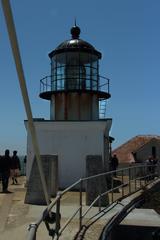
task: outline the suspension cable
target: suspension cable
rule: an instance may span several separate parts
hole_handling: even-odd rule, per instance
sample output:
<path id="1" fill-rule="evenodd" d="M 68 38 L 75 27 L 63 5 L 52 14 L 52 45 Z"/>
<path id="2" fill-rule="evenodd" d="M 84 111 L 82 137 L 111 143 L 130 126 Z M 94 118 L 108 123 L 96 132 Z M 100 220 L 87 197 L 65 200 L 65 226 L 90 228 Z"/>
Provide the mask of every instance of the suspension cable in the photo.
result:
<path id="1" fill-rule="evenodd" d="M 16 68 L 20 86 L 21 90 L 21 92 L 25 108 L 28 120 L 28 124 L 30 133 L 31 134 L 32 142 L 35 154 L 38 167 L 42 184 L 42 186 L 45 198 L 47 205 L 49 205 L 49 198 L 47 190 L 47 187 L 43 171 L 39 148 L 37 139 L 36 130 L 34 124 L 30 103 L 27 90 L 25 78 L 21 59 L 20 53 L 16 31 L 13 18 L 12 12 L 9 0 L 1 0 L 6 23 L 11 46 Z"/>

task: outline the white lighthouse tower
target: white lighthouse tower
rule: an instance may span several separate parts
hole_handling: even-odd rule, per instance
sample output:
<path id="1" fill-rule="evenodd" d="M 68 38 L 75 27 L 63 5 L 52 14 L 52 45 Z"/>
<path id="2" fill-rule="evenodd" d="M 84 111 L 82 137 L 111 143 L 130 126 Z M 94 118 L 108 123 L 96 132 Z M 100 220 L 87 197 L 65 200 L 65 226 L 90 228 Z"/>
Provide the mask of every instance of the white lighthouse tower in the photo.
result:
<path id="1" fill-rule="evenodd" d="M 71 28 L 71 39 L 63 42 L 54 50 L 48 54 L 51 61 L 51 75 L 40 80 L 40 98 L 50 101 L 50 120 L 38 119 L 34 119 L 41 155 L 58 155 L 58 172 L 59 186 L 62 188 L 66 187 L 86 174 L 86 157 L 89 155 L 99 155 L 102 157 L 104 168 L 106 168 L 109 156 L 109 131 L 111 126 L 112 120 L 103 116 L 104 112 L 101 112 L 101 107 L 110 96 L 109 89 L 109 79 L 100 76 L 99 71 L 99 61 L 101 58 L 101 53 L 94 48 L 91 44 L 79 38 L 80 33 L 80 29 L 75 23 L 75 26 Z M 27 144 L 27 177 L 29 178 L 32 164 L 34 157 L 34 153 L 30 135 L 28 131 Z M 26 123 L 26 127 L 28 130 L 27 123 Z"/>

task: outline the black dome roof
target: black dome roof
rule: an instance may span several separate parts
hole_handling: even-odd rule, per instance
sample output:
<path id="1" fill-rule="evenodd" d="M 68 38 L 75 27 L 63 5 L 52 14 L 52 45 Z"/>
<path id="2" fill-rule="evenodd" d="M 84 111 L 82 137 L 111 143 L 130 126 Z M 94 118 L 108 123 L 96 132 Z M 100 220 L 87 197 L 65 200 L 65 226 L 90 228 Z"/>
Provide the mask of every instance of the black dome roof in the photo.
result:
<path id="1" fill-rule="evenodd" d="M 94 48 L 91 44 L 81 39 L 79 39 L 80 29 L 78 26 L 75 26 L 71 28 L 72 39 L 68 40 L 67 40 L 63 42 L 54 50 L 50 53 L 49 52 L 49 57 L 51 58 L 55 55 L 59 53 L 66 52 L 75 51 L 87 52 L 92 54 L 97 55 L 98 58 L 101 58 L 101 53 Z"/>
<path id="2" fill-rule="evenodd" d="M 79 48 L 83 49 L 83 48 L 91 50 L 95 50 L 95 49 L 92 45 L 85 41 L 81 39 L 69 39 L 71 40 L 67 40 L 61 43 L 55 50 L 57 50 L 67 48 Z"/>

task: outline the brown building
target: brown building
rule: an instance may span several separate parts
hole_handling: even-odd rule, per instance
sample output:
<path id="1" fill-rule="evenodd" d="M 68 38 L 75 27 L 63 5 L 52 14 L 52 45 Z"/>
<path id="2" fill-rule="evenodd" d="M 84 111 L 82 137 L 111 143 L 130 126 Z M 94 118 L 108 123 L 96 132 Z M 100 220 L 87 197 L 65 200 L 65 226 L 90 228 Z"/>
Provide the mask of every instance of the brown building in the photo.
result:
<path id="1" fill-rule="evenodd" d="M 119 160 L 119 163 L 125 163 L 127 164 L 135 162 L 143 162 L 149 157 L 147 156 L 152 156 L 160 160 L 160 136 L 154 135 L 138 135 L 128 141 L 112 151 L 113 154 L 116 154 Z"/>

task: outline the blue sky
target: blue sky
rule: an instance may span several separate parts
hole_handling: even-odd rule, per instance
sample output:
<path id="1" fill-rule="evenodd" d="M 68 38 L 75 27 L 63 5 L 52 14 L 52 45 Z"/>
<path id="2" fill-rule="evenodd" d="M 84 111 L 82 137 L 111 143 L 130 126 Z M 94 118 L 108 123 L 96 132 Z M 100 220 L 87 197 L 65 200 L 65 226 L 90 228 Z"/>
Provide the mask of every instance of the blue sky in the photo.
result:
<path id="1" fill-rule="evenodd" d="M 136 135 L 143 134 L 155 134 L 160 135 L 160 114 L 159 110 L 160 94 L 160 15 L 160 0 L 102 0 L 98 1 L 94 0 L 69 1 L 37 0 L 30 0 L 24 1 L 12 0 L 11 2 L 20 48 L 27 85 L 34 118 L 35 117 L 43 117 L 49 120 L 49 102 L 39 98 L 39 80 L 45 76 L 50 74 L 50 61 L 47 54 L 63 41 L 70 38 L 70 29 L 74 24 L 74 18 L 77 17 L 77 24 L 81 29 L 81 38 L 89 42 L 94 46 L 102 53 L 102 59 L 100 62 L 100 74 L 111 79 L 110 86 L 112 97 L 108 100 L 107 107 L 106 116 L 113 119 L 112 129 L 110 134 L 115 138 L 113 148 L 118 146 Z M 0 123 L 0 154 L 2 154 L 7 147 L 11 150 L 17 149 L 20 154 L 25 154 L 26 150 L 26 131 L 24 125 L 24 120 L 26 117 L 14 63 L 12 56 L 2 9 L 0 9 L 0 61 L 1 83 L 0 106 L 1 112 Z"/>

